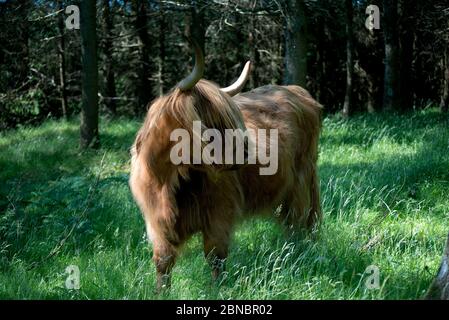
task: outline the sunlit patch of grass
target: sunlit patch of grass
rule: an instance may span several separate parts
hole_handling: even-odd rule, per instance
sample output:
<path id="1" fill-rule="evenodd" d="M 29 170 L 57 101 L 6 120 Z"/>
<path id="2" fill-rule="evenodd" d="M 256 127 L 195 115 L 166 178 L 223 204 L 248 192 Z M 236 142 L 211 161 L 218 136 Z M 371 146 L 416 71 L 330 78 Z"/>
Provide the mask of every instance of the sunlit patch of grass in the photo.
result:
<path id="1" fill-rule="evenodd" d="M 129 171 L 129 150 L 140 122 L 126 119 L 104 120 L 100 124 L 102 148 L 96 151 L 81 152 L 78 148 L 78 122 L 74 120 L 67 122 L 50 121 L 37 128 L 26 127 L 0 134 L 0 298 L 83 299 L 409 299 L 421 297 L 435 274 L 448 230 L 449 206 L 449 119 L 433 109 L 404 115 L 384 114 L 356 116 L 348 121 L 333 117 L 324 118 L 319 163 L 324 221 L 316 237 L 290 238 L 272 219 L 251 219 L 237 227 L 227 263 L 227 270 L 218 284 L 210 281 L 210 270 L 203 256 L 201 237 L 196 236 L 187 243 L 174 269 L 171 291 L 159 296 L 154 295 L 155 271 L 151 261 L 152 252 L 145 239 L 143 220 L 132 199 L 127 182 Z M 76 265 L 80 268 L 81 290 L 66 290 L 65 283 L 68 274 L 64 271 L 68 265 Z M 365 284 L 368 275 L 365 271 L 370 264 L 379 267 L 380 289 L 368 289 Z"/>

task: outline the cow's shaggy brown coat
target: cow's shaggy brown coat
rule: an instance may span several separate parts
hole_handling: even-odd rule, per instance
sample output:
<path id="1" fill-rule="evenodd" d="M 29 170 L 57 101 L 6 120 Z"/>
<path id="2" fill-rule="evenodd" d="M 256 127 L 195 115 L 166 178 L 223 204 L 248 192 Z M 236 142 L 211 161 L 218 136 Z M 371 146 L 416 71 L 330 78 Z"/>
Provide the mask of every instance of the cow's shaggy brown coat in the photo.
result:
<path id="1" fill-rule="evenodd" d="M 132 148 L 132 164 L 130 180 L 130 187 L 144 217 L 148 236 L 153 245 L 153 259 L 156 265 L 158 290 L 169 283 L 169 274 L 182 245 L 194 233 L 201 232 L 204 240 L 204 253 L 212 264 L 214 278 L 218 275 L 222 266 L 221 261 L 227 257 L 229 244 L 233 227 L 240 217 L 256 214 L 270 214 L 282 205 L 278 219 L 287 226 L 312 228 L 320 217 L 320 206 L 317 170 L 317 148 L 320 126 L 320 106 L 307 91 L 297 86 L 265 86 L 231 97 L 212 82 L 201 80 L 191 89 L 183 92 L 178 88 L 153 102 Z M 176 142 L 170 140 L 170 134 L 174 129 L 183 128 L 192 133 L 192 122 L 199 119 L 206 128 L 227 129 L 278 129 L 279 134 L 278 143 L 279 160 L 277 173 L 270 176 L 259 175 L 260 164 L 231 166 L 227 165 L 174 165 L 170 160 L 170 150 Z"/>

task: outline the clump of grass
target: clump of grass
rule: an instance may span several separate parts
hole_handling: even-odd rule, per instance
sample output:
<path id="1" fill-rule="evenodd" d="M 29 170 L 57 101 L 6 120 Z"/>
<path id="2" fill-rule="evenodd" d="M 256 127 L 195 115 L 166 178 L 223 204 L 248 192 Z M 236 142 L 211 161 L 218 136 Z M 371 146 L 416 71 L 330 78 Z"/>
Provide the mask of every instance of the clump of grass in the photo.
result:
<path id="1" fill-rule="evenodd" d="M 31 298 L 54 299 L 358 299 L 412 299 L 421 297 L 429 285 L 438 265 L 447 233 L 449 210 L 449 145 L 448 118 L 431 109 L 404 115 L 385 114 L 356 116 L 348 122 L 332 116 L 324 119 L 319 164 L 324 221 L 316 238 L 291 239 L 284 236 L 281 229 L 270 219 L 256 219 L 247 221 L 237 228 L 227 265 L 227 270 L 218 284 L 210 283 L 210 270 L 203 256 L 200 236 L 194 237 L 187 245 L 174 270 L 172 290 L 161 297 L 154 294 L 155 271 L 151 261 L 151 249 L 146 243 L 142 218 L 132 199 L 127 183 L 129 167 L 129 149 L 139 125 L 136 121 L 121 119 L 101 122 L 102 148 L 97 151 L 79 152 L 78 147 L 78 121 L 60 122 L 50 121 L 37 128 L 25 128 L 0 134 L 0 298 L 27 299 Z M 77 265 L 80 270 L 81 290 L 66 290 L 67 265 Z M 379 289 L 368 289 L 365 284 L 368 275 L 365 271 L 370 264 L 376 266 L 380 273 Z"/>

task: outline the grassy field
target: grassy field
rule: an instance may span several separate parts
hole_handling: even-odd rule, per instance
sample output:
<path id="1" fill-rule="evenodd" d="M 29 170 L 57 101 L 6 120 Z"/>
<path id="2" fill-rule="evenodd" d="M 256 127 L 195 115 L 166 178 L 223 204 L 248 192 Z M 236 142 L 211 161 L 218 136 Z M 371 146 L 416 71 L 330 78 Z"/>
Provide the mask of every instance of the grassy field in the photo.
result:
<path id="1" fill-rule="evenodd" d="M 128 188 L 129 148 L 139 126 L 138 122 L 125 119 L 109 121 L 103 119 L 100 126 L 102 146 L 100 150 L 80 153 L 78 149 L 78 121 L 66 122 L 49 121 L 36 128 L 24 128 L 0 134 L 0 298 L 27 299 L 254 299 L 413 299 L 422 297 L 437 269 L 449 227 L 449 119 L 433 110 L 401 115 L 372 115 L 356 116 L 347 122 L 335 117 L 324 118 L 319 163 L 324 221 L 316 239 L 288 240 L 274 221 L 258 219 L 246 222 L 237 228 L 227 265 L 227 271 L 219 285 L 211 283 L 210 270 L 203 257 L 200 237 L 194 237 L 188 244 L 174 269 L 172 291 L 158 297 L 154 295 L 155 270 L 151 260 L 151 249 L 146 242 L 143 221 Z M 81 290 L 67 290 L 65 286 L 67 265 L 78 265 L 80 272 Z M 369 274 L 364 271 L 370 265 L 378 266 L 380 274 L 380 288 L 368 289 L 365 283 Z"/>

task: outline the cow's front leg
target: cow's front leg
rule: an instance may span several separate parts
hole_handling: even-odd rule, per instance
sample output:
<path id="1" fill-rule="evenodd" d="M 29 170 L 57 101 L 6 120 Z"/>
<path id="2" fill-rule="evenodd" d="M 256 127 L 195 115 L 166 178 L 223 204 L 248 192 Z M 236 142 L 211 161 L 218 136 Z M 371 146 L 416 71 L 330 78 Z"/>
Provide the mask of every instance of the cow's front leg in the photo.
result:
<path id="1" fill-rule="evenodd" d="M 169 289 L 171 285 L 171 271 L 175 263 L 176 259 L 176 249 L 172 245 L 165 241 L 158 240 L 153 242 L 153 260 L 155 264 L 157 277 L 156 284 L 156 292 L 160 293 L 164 290 Z"/>
<path id="2" fill-rule="evenodd" d="M 223 228 L 223 224 L 215 230 L 209 230 L 203 233 L 204 249 L 204 253 L 207 260 L 212 268 L 212 279 L 215 281 L 225 269 L 225 261 L 228 255 L 228 250 L 230 239 L 230 228 Z"/>

